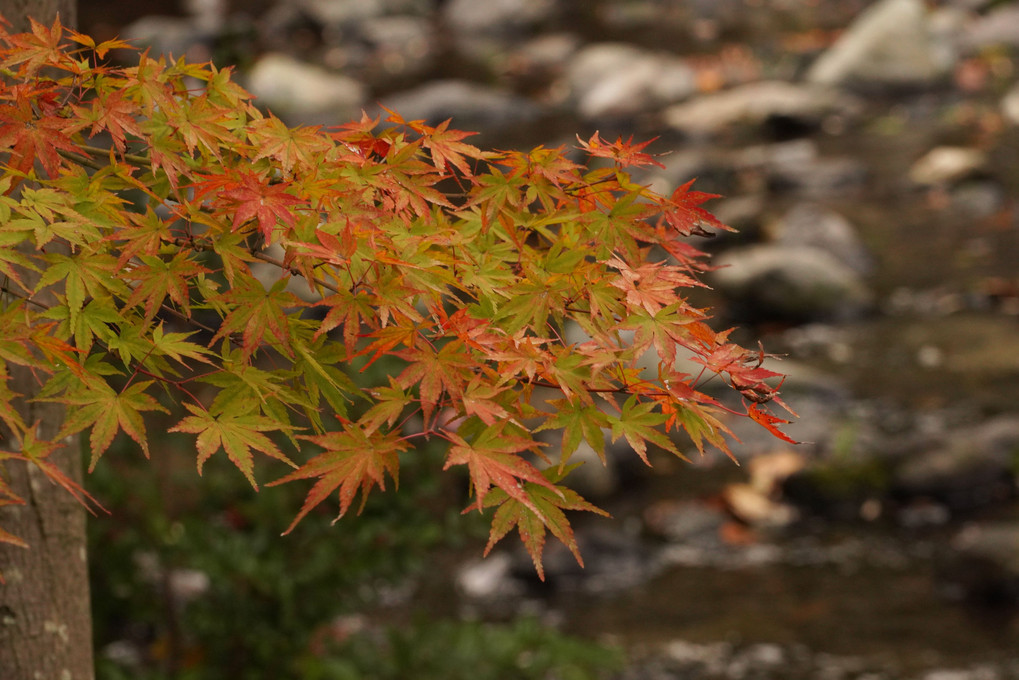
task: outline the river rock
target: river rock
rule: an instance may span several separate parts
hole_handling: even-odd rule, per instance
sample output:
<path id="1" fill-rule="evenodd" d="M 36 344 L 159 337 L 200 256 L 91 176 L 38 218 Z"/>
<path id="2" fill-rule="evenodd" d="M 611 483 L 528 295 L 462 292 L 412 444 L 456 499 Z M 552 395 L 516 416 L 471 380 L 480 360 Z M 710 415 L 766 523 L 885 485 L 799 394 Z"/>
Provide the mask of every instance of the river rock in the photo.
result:
<path id="1" fill-rule="evenodd" d="M 696 91 L 696 75 L 693 69 L 682 60 L 669 54 L 650 51 L 622 43 L 597 43 L 581 49 L 567 65 L 565 78 L 571 94 L 571 100 L 582 117 L 590 119 L 627 117 L 685 99 Z"/>
<path id="2" fill-rule="evenodd" d="M 828 252 L 812 246 L 785 246 L 777 244 L 758 244 L 730 250 L 720 255 L 713 263 L 720 268 L 712 274 L 708 282 L 735 304 L 742 315 L 756 319 L 782 319 L 796 321 L 853 318 L 870 306 L 873 297 L 859 274 Z"/>
<path id="3" fill-rule="evenodd" d="M 1014 3 L 1007 3 L 995 8 L 969 25 L 962 34 L 962 43 L 971 51 L 977 51 L 994 47 L 1019 47 L 1019 6 Z"/>
<path id="4" fill-rule="evenodd" d="M 890 464 L 888 459 L 866 450 L 838 450 L 838 442 L 830 442 L 827 448 L 834 449 L 826 459 L 813 460 L 806 467 L 793 473 L 781 483 L 782 499 L 816 515 L 842 520 L 873 519 L 881 515 L 882 500 L 887 496 L 890 476 Z"/>
<path id="5" fill-rule="evenodd" d="M 479 34 L 516 35 L 550 20 L 558 10 L 555 0 L 486 0 L 482 2 L 475 0 L 448 0 L 443 4 L 442 17 L 445 25 L 457 34 L 467 37 Z"/>
<path id="6" fill-rule="evenodd" d="M 541 114 L 541 109 L 537 104 L 503 89 L 457 79 L 449 79 L 429 82 L 413 89 L 393 94 L 382 100 L 384 106 L 399 113 L 407 120 L 423 119 L 431 126 L 452 118 L 452 127 L 469 131 L 480 130 L 489 132 L 534 122 Z"/>
<path id="7" fill-rule="evenodd" d="M 770 123 L 784 123 L 809 128 L 819 126 L 826 117 L 833 115 L 844 117 L 858 115 L 860 103 L 850 96 L 821 87 L 777 81 L 762 81 L 738 86 L 721 92 L 701 95 L 689 101 L 669 107 L 664 114 L 665 123 L 690 136 L 712 136 L 737 125 L 760 126 Z"/>
<path id="8" fill-rule="evenodd" d="M 885 89 L 905 86 L 924 87 L 942 82 L 950 73 L 954 65 L 954 56 L 948 42 L 935 35 L 929 12 L 923 0 L 880 0 L 861 13 L 834 45 L 822 54 L 811 67 L 806 76 L 807 81 L 815 84 Z"/>
<path id="9" fill-rule="evenodd" d="M 365 20 L 385 16 L 406 15 L 423 17 L 432 15 L 434 8 L 434 0 L 366 0 L 348 1 L 326 0 L 300 0 L 295 3 L 288 1 L 282 4 L 294 5 L 311 18 L 322 26 L 333 28 L 346 25 L 356 24 Z"/>
<path id="10" fill-rule="evenodd" d="M 1001 109 L 1004 116 L 1012 125 L 1019 125 L 1019 84 L 1015 84 L 1006 94 L 1001 101 Z"/>
<path id="11" fill-rule="evenodd" d="M 1015 469 L 1017 452 L 1019 448 L 1019 418 L 1001 417 L 970 428 L 953 430 L 939 441 L 914 446 L 895 469 L 892 479 L 892 493 L 900 499 L 907 501 L 918 498 L 933 500 L 943 504 L 951 511 L 965 511 L 998 503 L 1014 496 L 1016 491 Z"/>
<path id="12" fill-rule="evenodd" d="M 356 75 L 363 76 L 373 82 L 384 82 L 396 79 L 406 79 L 417 74 L 422 74 L 432 67 L 439 52 L 433 24 L 429 18 L 406 15 L 397 15 L 368 19 L 359 25 L 356 39 L 363 55 L 359 60 L 348 59 L 344 67 L 348 72 L 353 67 L 357 68 Z M 342 51 L 345 45 L 355 41 L 341 38 L 336 48 Z"/>
<path id="13" fill-rule="evenodd" d="M 858 273 L 864 275 L 872 273 L 875 265 L 873 257 L 860 240 L 855 228 L 844 216 L 817 203 L 799 203 L 793 207 L 771 226 L 774 241 L 779 244 L 789 246 L 808 246 L 818 248 L 827 252 Z"/>
<path id="14" fill-rule="evenodd" d="M 365 88 L 360 82 L 346 75 L 331 72 L 318 66 L 303 62 L 281 53 L 269 53 L 261 57 L 247 75 L 247 88 L 256 96 L 256 104 L 270 110 L 290 125 L 326 124 L 335 125 L 357 117 L 366 100 Z"/>
<path id="15" fill-rule="evenodd" d="M 842 197 L 861 188 L 869 176 L 869 172 L 865 164 L 857 158 L 845 157 L 823 157 L 806 164 L 776 164 L 767 167 L 766 178 L 768 187 L 773 191 L 781 193 L 792 193 L 815 199 L 838 196 Z"/>
<path id="16" fill-rule="evenodd" d="M 952 184 L 973 176 L 983 170 L 987 164 L 987 154 L 979 149 L 966 147 L 942 146 L 934 148 L 914 163 L 909 172 L 909 179 L 916 184 L 931 186 Z"/>
<path id="17" fill-rule="evenodd" d="M 975 603 L 996 606 L 1013 606 L 1019 603 L 1019 521 L 998 521 L 970 525 L 965 527 L 954 536 L 951 546 L 955 552 L 946 558 L 941 568 L 941 577 L 953 585 L 959 595 Z"/>
<path id="18" fill-rule="evenodd" d="M 642 514 L 645 530 L 651 535 L 670 542 L 703 547 L 717 546 L 720 541 L 719 535 L 728 518 L 723 509 L 716 504 L 710 505 L 700 501 L 667 499 L 658 501 L 648 506 Z"/>
<path id="19" fill-rule="evenodd" d="M 533 89 L 546 86 L 550 83 L 561 79 L 566 64 L 580 47 L 581 39 L 572 33 L 559 32 L 541 35 L 524 43 L 508 52 L 498 65 L 498 71 L 511 79 L 525 89 Z M 549 98 L 560 104 L 569 95 L 565 87 L 554 87 L 548 94 Z"/>
<path id="20" fill-rule="evenodd" d="M 800 194 L 806 197 L 817 199 L 836 196 L 843 199 L 848 192 L 860 189 L 870 174 L 862 160 L 850 157 L 822 157 L 815 141 L 804 138 L 747 147 L 736 153 L 732 165 L 748 174 L 757 174 L 765 185 L 775 192 Z"/>

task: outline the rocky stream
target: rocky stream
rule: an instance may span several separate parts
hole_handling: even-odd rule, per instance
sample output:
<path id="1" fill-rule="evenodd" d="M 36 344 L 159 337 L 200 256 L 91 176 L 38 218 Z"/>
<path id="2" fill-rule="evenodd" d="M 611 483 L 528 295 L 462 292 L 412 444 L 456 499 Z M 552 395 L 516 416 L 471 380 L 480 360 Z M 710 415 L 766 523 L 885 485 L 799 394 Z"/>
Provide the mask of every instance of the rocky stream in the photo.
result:
<path id="1" fill-rule="evenodd" d="M 405 116 L 482 131 L 479 143 L 506 146 L 575 144 L 575 135 L 659 137 L 652 147 L 665 167 L 640 177 L 663 192 L 696 176 L 696 188 L 723 195 L 708 207 L 739 232 L 700 242 L 724 266 L 709 278 L 720 324 L 741 324 L 743 339 L 784 357 L 774 367 L 789 374 L 783 397 L 801 416 L 788 432 L 804 444 L 789 447 L 737 422 L 739 468 L 722 456 L 695 458 L 692 466 L 663 458 L 652 472 L 635 468 L 625 452 L 584 479 L 584 493 L 605 504 L 615 518 L 582 523 L 577 532 L 589 567 L 581 572 L 567 554 L 548 549 L 548 584 L 535 583 L 527 556 L 510 548 L 459 568 L 445 606 L 481 617 L 531 611 L 569 631 L 623 644 L 634 660 L 619 680 L 738 679 L 762 678 L 977 680 L 1019 678 L 1019 83 L 1019 2 L 980 0 L 287 0 L 241 3 L 195 0 L 162 16 L 144 15 L 135 3 L 81 3 L 81 28 L 102 38 L 118 33 L 165 52 L 235 62 L 246 86 L 287 122 L 339 124 L 381 103 Z"/>

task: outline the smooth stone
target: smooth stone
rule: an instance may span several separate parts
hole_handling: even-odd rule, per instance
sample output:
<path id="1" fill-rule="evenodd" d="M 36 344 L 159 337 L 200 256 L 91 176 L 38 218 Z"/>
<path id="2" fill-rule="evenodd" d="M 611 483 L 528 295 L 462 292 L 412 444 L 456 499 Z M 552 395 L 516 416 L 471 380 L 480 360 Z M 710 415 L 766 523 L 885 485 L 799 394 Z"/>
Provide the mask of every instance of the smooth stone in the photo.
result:
<path id="1" fill-rule="evenodd" d="M 941 146 L 933 149 L 915 162 L 909 171 L 909 177 L 912 182 L 921 185 L 936 185 L 951 184 L 972 176 L 985 168 L 987 164 L 987 154 L 979 149 L 965 147 Z"/>
<path id="2" fill-rule="evenodd" d="M 347 121 L 357 117 L 366 100 L 365 88 L 360 82 L 346 75 L 331 72 L 318 66 L 300 61 L 284 54 L 270 53 L 261 57 L 247 75 L 247 87 L 256 98 L 256 104 L 270 110 L 290 125 L 335 124 Z"/>
<path id="3" fill-rule="evenodd" d="M 654 52 L 623 43 L 597 43 L 580 49 L 566 67 L 565 79 L 570 91 L 570 98 L 580 115 L 586 119 L 615 118 L 630 116 L 682 100 L 695 93 L 697 88 L 695 71 L 681 59 L 666 53 Z"/>
<path id="4" fill-rule="evenodd" d="M 727 298 L 738 303 L 744 314 L 754 318 L 777 318 L 802 321 L 835 318 L 850 318 L 859 314 L 872 303 L 872 294 L 857 273 L 828 252 L 811 246 L 785 246 L 777 244 L 760 244 L 733 249 L 719 255 L 714 264 L 719 267 L 708 281 Z"/>
<path id="5" fill-rule="evenodd" d="M 858 101 L 852 97 L 826 88 L 780 81 L 762 81 L 738 86 L 721 92 L 700 95 L 690 101 L 669 107 L 664 113 L 664 120 L 671 127 L 692 136 L 712 136 L 737 125 L 760 126 L 771 120 L 784 119 L 810 127 L 819 126 L 826 117 L 833 115 L 854 117 L 861 108 Z"/>
<path id="6" fill-rule="evenodd" d="M 935 36 L 929 12 L 923 0 L 880 0 L 862 12 L 837 41 L 816 60 L 806 74 L 806 81 L 820 85 L 876 87 L 930 86 L 945 80 L 954 66 L 955 58 L 947 43 Z"/>
<path id="7" fill-rule="evenodd" d="M 874 271 L 875 265 L 874 258 L 862 243 L 854 226 L 844 216 L 817 203 L 801 203 L 794 206 L 771 227 L 775 243 L 791 246 L 809 246 L 819 248 L 829 253 L 858 273 L 866 275 Z"/>

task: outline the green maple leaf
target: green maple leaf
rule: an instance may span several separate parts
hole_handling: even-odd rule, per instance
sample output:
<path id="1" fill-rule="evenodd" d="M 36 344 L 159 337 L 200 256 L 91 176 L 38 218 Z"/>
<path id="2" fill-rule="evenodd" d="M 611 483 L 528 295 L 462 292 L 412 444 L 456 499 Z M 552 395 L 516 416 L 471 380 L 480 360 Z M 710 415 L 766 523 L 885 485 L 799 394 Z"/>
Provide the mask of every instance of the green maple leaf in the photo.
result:
<path id="1" fill-rule="evenodd" d="M 605 460 L 605 437 L 603 429 L 609 426 L 609 419 L 597 405 L 583 403 L 577 400 L 560 399 L 548 402 L 555 410 L 555 414 L 535 430 L 563 429 L 561 449 L 564 462 L 566 462 L 582 441 L 586 441 L 598 454 L 604 464 Z"/>
<path id="2" fill-rule="evenodd" d="M 654 411 L 656 404 L 650 401 L 640 403 L 636 396 L 631 396 L 625 403 L 619 416 L 608 415 L 613 443 L 623 436 L 645 464 L 650 465 L 647 455 L 647 442 L 652 443 L 682 458 L 681 453 L 667 436 L 656 428 L 666 423 L 669 417 L 662 413 Z"/>
<path id="3" fill-rule="evenodd" d="M 233 411 L 215 414 L 190 404 L 184 406 L 193 414 L 184 418 L 168 431 L 197 434 L 196 446 L 197 452 L 197 467 L 200 475 L 206 460 L 221 448 L 254 488 L 258 489 L 253 472 L 253 450 L 259 451 L 271 457 L 297 467 L 264 433 L 281 430 L 281 426 L 277 421 L 257 414 Z"/>
<path id="4" fill-rule="evenodd" d="M 145 455 L 149 456 L 148 438 L 142 413 L 146 411 L 169 412 L 146 392 L 152 381 L 135 382 L 118 393 L 103 379 L 91 377 L 82 383 L 80 389 L 59 400 L 72 406 L 59 436 L 66 436 L 91 426 L 90 442 L 91 456 L 89 471 L 93 470 L 100 457 L 109 447 L 118 431 L 124 431 L 141 447 Z"/>
<path id="5" fill-rule="evenodd" d="M 138 283 L 125 302 L 126 306 L 131 307 L 144 303 L 144 319 L 149 322 L 160 309 L 167 298 L 181 309 L 185 315 L 190 314 L 190 291 L 189 280 L 208 273 L 207 269 L 192 260 L 193 255 L 181 249 L 168 261 L 152 256 L 141 255 L 137 258 L 141 263 L 131 269 L 130 276 Z"/>
<path id="6" fill-rule="evenodd" d="M 290 128 L 277 118 L 272 115 L 249 122 L 247 129 L 247 135 L 250 142 L 257 150 L 254 160 L 269 158 L 276 160 L 285 174 L 290 175 L 296 165 L 313 169 L 320 165 L 318 157 L 332 148 L 328 138 L 324 137 L 319 126 Z"/>

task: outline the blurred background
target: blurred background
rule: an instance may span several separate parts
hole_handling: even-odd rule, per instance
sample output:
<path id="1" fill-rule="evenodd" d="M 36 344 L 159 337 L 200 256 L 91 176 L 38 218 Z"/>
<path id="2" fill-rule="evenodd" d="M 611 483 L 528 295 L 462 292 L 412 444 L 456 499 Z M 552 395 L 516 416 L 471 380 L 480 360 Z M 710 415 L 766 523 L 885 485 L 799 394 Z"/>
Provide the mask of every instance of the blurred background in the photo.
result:
<path id="1" fill-rule="evenodd" d="M 458 512 L 464 501 L 463 481 L 437 475 L 441 450 L 409 458 L 399 494 L 376 495 L 362 516 L 331 525 L 329 512 L 308 517 L 290 537 L 278 537 L 299 506 L 301 489 L 282 487 L 255 496 L 236 472 L 212 460 L 198 481 L 191 456 L 168 438 L 150 462 L 107 455 L 88 486 L 114 513 L 91 526 L 97 645 L 103 679 L 322 678 L 526 678 L 643 680 L 757 678 L 984 680 L 1019 678 L 1019 321 L 1019 2 L 984 0 L 211 0 L 93 0 L 80 3 L 80 29 L 101 39 L 119 36 L 157 52 L 230 66 L 262 105 L 292 124 L 340 124 L 384 105 L 405 116 L 479 132 L 476 144 L 501 148 L 576 145 L 576 135 L 649 139 L 663 166 L 639 176 L 662 193 L 696 177 L 695 188 L 723 196 L 706 206 L 739 232 L 696 241 L 724 267 L 708 277 L 719 328 L 740 324 L 739 340 L 783 356 L 774 368 L 790 374 L 782 396 L 802 416 L 788 431 L 804 445 L 786 446 L 737 421 L 739 467 L 720 455 L 695 457 L 692 466 L 663 456 L 647 471 L 626 450 L 613 450 L 608 467 L 586 465 L 578 490 L 613 513 L 612 520 L 577 518 L 585 571 L 553 545 L 547 551 L 548 582 L 538 584 L 528 558 L 508 541 L 483 562 L 484 520 Z"/>

